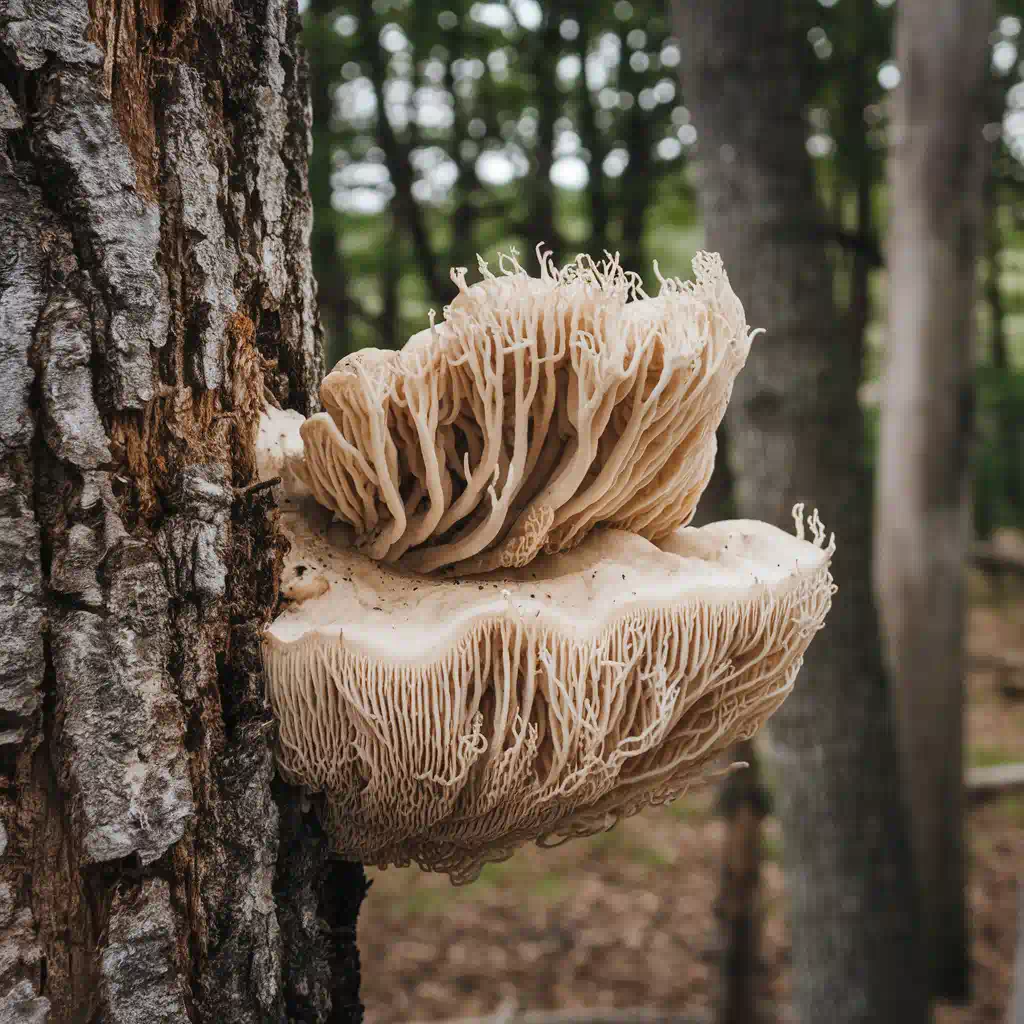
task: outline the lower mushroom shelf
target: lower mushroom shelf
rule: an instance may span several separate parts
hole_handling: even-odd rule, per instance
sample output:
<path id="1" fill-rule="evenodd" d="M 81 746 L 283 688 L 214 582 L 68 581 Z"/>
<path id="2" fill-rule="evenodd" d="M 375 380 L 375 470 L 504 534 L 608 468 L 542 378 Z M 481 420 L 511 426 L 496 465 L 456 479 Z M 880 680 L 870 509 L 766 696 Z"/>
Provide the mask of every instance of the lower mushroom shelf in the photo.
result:
<path id="1" fill-rule="evenodd" d="M 504 859 L 526 841 L 550 842 L 608 829 L 621 817 L 672 799 L 711 773 L 733 742 L 750 737 L 789 694 L 812 635 L 822 626 L 834 589 L 828 567 L 832 549 L 814 517 L 814 542 L 795 537 L 765 524 L 738 520 L 678 531 L 657 546 L 631 533 L 595 531 L 573 552 L 540 558 L 523 569 L 464 579 L 435 579 L 394 571 L 349 549 L 318 506 L 285 500 L 283 524 L 292 541 L 282 593 L 295 599 L 266 631 L 264 653 L 270 699 L 279 724 L 278 763 L 284 777 L 323 795 L 323 818 L 336 853 L 379 866 L 416 863 L 461 882 L 473 879 L 486 861 Z"/>

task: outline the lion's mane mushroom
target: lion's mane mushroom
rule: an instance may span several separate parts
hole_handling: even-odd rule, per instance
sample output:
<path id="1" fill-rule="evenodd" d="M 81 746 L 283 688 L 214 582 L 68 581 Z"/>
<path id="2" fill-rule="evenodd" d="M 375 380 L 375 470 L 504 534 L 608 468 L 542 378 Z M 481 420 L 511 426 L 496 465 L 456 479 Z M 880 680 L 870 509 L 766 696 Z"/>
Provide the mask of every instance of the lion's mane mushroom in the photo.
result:
<path id="1" fill-rule="evenodd" d="M 462 882 L 472 880 L 486 861 L 504 859 L 525 841 L 547 842 L 601 831 L 648 805 L 669 801 L 709 774 L 732 743 L 751 736 L 788 695 L 811 637 L 823 623 L 833 592 L 823 528 L 812 516 L 813 542 L 804 540 L 800 514 L 797 538 L 762 523 L 738 521 L 678 530 L 657 544 L 621 530 L 595 530 L 572 552 L 541 556 L 524 568 L 458 580 L 413 575 L 345 547 L 344 529 L 312 501 L 288 500 L 282 518 L 293 543 L 285 572 L 294 601 L 273 622 L 263 643 L 268 692 L 279 727 L 277 760 L 285 779 L 324 795 L 324 824 L 337 854 L 381 866 L 416 863 Z"/>
<path id="2" fill-rule="evenodd" d="M 513 257 L 503 257 L 496 275 L 481 261 L 482 282 L 467 286 L 464 269 L 452 273 L 459 290 L 441 322 L 414 336 L 400 352 L 365 350 L 344 358 L 325 379 L 320 392 L 325 409 L 302 426 L 309 486 L 317 500 L 353 528 L 355 544 L 368 556 L 424 573 L 446 568 L 464 574 L 525 565 L 539 553 L 571 550 L 598 523 L 659 540 L 690 521 L 713 467 L 718 426 L 752 337 L 718 257 L 701 252 L 694 261 L 694 282 L 660 278 L 660 294 L 648 298 L 637 275 L 623 271 L 614 257 L 598 264 L 584 255 L 559 271 L 539 248 L 540 277 L 530 277 Z"/>

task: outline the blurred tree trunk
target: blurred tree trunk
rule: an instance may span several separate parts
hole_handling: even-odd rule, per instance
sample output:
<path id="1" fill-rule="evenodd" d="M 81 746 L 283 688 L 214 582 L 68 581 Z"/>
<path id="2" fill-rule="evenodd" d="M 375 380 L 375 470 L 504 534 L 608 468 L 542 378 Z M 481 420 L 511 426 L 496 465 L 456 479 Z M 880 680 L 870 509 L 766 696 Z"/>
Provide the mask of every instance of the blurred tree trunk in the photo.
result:
<path id="1" fill-rule="evenodd" d="M 869 145 L 864 120 L 864 112 L 870 98 L 870 83 L 877 71 L 877 64 L 869 58 L 869 34 L 874 0 L 857 0 L 856 12 L 858 33 L 854 59 L 850 63 L 842 92 L 844 142 L 847 148 L 847 158 L 854 166 L 854 216 L 848 309 L 850 337 L 855 349 L 856 365 L 862 365 L 866 346 L 866 335 L 871 313 L 870 274 L 875 264 L 872 257 L 878 246 L 873 224 L 872 193 L 876 173 L 875 154 Z M 837 227 L 843 229 L 842 209 L 836 209 L 835 216 Z"/>
<path id="2" fill-rule="evenodd" d="M 324 322 L 328 362 L 331 366 L 348 351 L 352 308 L 345 265 L 338 247 L 338 237 L 332 204 L 332 174 L 334 167 L 332 116 L 334 83 L 331 73 L 336 66 L 331 58 L 332 42 L 337 38 L 332 27 L 336 12 L 333 0 L 311 0 L 303 39 L 309 58 L 313 149 L 309 163 L 309 188 L 315 212 L 310 247 L 317 284 L 320 312 Z"/>
<path id="3" fill-rule="evenodd" d="M 866 347 L 866 335 L 871 313 L 870 274 L 872 267 L 871 252 L 873 237 L 871 201 L 873 178 L 869 160 L 870 155 L 865 148 L 858 163 L 855 196 L 855 231 L 850 278 L 849 313 L 851 341 L 854 346 L 856 365 L 862 366 Z"/>
<path id="4" fill-rule="evenodd" d="M 395 191 L 391 204 L 396 217 L 409 233 L 413 255 L 426 287 L 430 302 L 439 308 L 454 295 L 454 286 L 448 281 L 447 272 L 434 250 L 422 208 L 413 195 L 414 173 L 408 146 L 397 136 L 386 110 L 387 53 L 379 43 L 378 35 L 383 21 L 376 14 L 372 0 L 360 0 L 358 12 L 360 38 L 376 100 L 376 139 L 383 153 Z"/>
<path id="5" fill-rule="evenodd" d="M 1001 287 L 1002 249 L 1002 239 L 1000 225 L 1000 210 L 996 183 L 991 172 L 987 178 L 986 195 L 986 219 L 985 252 L 986 259 L 985 296 L 991 322 L 990 363 L 994 368 L 1006 371 L 1009 367 L 1009 362 L 1006 332 L 1006 316 Z"/>
<path id="6" fill-rule="evenodd" d="M 1002 141 L 989 142 L 990 153 L 985 157 L 984 202 L 984 258 L 986 262 L 986 272 L 984 282 L 984 295 L 991 321 L 990 365 L 1001 370 L 1009 370 L 1010 364 L 1006 333 L 1006 313 L 1001 284 L 1003 241 L 1001 221 L 1005 208 L 1001 203 L 1003 178 L 1001 163 Z M 1001 125 L 1006 105 L 1006 83 L 989 63 L 987 70 L 985 89 L 985 122 Z M 1011 211 L 1016 207 L 1012 200 L 1008 205 Z"/>
<path id="7" fill-rule="evenodd" d="M 396 217 L 392 214 L 392 228 L 385 243 L 387 256 L 380 281 L 381 295 L 381 312 L 378 318 L 378 333 L 380 337 L 380 347 L 398 349 L 404 345 L 407 339 L 401 336 L 400 324 L 401 308 L 400 288 L 402 276 L 401 243 L 401 230 Z"/>
<path id="8" fill-rule="evenodd" d="M 451 97 L 453 108 L 453 123 L 447 147 L 449 157 L 457 168 L 457 177 L 450 193 L 454 207 L 451 217 L 451 242 L 446 261 L 449 267 L 465 267 L 473 273 L 477 265 L 476 226 L 479 215 L 478 198 L 482 187 L 477 177 L 475 159 L 467 158 L 463 146 L 464 141 L 471 138 L 468 126 L 471 119 L 467 110 L 467 101 L 456 91 L 455 62 L 462 60 L 467 51 L 466 12 L 459 9 L 456 24 L 448 32 L 448 54 L 444 84 Z M 420 10 L 429 11 L 427 4 L 416 10 L 420 17 Z"/>
<path id="9" fill-rule="evenodd" d="M 784 526 L 796 501 L 814 502 L 839 539 L 832 570 L 840 587 L 825 634 L 812 646 L 792 694 L 771 722 L 793 946 L 795 1012 L 802 1024 L 920 1024 L 928 1019 L 928 1002 L 921 964 L 912 866 L 870 582 L 870 484 L 861 460 L 863 421 L 856 394 L 860 373 L 855 346 L 836 333 L 842 321 L 837 312 L 802 116 L 806 98 L 800 56 L 808 26 L 794 19 L 793 7 L 751 1 L 675 0 L 676 33 L 682 44 L 684 100 L 694 116 L 699 148 L 696 167 L 709 248 L 720 251 L 752 325 L 766 327 L 736 385 L 728 422 L 738 513 Z"/>
<path id="10" fill-rule="evenodd" d="M 768 812 L 768 795 L 761 783 L 757 756 L 752 741 L 743 741 L 730 752 L 731 760 L 747 762 L 750 767 L 730 773 L 719 790 L 718 805 L 727 825 L 720 871 L 719 891 L 715 908 L 720 934 L 720 958 L 716 1020 L 720 1024 L 757 1024 L 762 1020 L 757 991 L 758 976 L 760 972 L 760 945 L 762 918 L 760 887 L 762 820 Z"/>
<path id="11" fill-rule="evenodd" d="M 963 822 L 963 633 L 965 622 L 965 556 L 970 537 L 969 446 L 973 415 L 972 355 L 976 265 L 983 234 L 984 108 L 990 4 L 981 0 L 904 0 L 897 10 L 896 59 L 904 77 L 895 98 L 890 176 L 889 277 L 889 342 L 882 397 L 877 485 L 875 576 L 910 806 L 929 967 L 936 995 L 966 999 L 969 985 Z"/>
<path id="12" fill-rule="evenodd" d="M 627 123 L 626 146 L 629 156 L 628 168 L 620 180 L 622 189 L 625 193 L 622 205 L 622 265 L 629 268 L 635 268 L 647 275 L 649 270 L 644 242 L 647 212 L 653 199 L 654 183 L 652 148 L 653 142 L 648 121 L 639 112 L 635 104 Z"/>
<path id="13" fill-rule="evenodd" d="M 533 41 L 532 68 L 538 112 L 537 138 L 532 171 L 532 184 L 528 186 L 529 213 L 528 218 L 529 233 L 528 249 L 540 243 L 552 253 L 555 264 L 560 265 L 564 255 L 564 245 L 556 225 L 555 188 L 551 176 L 557 139 L 555 125 L 561 110 L 561 100 L 554 68 L 561 45 L 560 24 L 563 17 L 564 0 L 545 0 L 542 26 Z"/>
<path id="14" fill-rule="evenodd" d="M 618 179 L 619 204 L 621 211 L 621 261 L 623 266 L 638 271 L 645 277 L 649 273 L 644 242 L 647 212 L 656 189 L 652 149 L 654 142 L 649 118 L 645 116 L 639 102 L 639 95 L 644 84 L 644 75 L 634 70 L 630 62 L 631 48 L 627 42 L 631 27 L 624 21 L 619 26 L 620 53 L 619 86 L 633 101 L 624 119 L 624 142 L 628 157 L 627 171 Z"/>
<path id="15" fill-rule="evenodd" d="M 1018 913 L 1015 963 L 1010 995 L 1010 1003 L 1008 1007 L 1006 1024 L 1024 1024 L 1024 874 L 1018 877 Z"/>
<path id="16" fill-rule="evenodd" d="M 361 866 L 330 862 L 322 834 L 295 791 L 274 780 L 272 734 L 261 669 L 260 637 L 275 608 L 280 545 L 269 491 L 253 490 L 255 426 L 266 388 L 285 406 L 311 413 L 323 367 L 309 248 L 309 105 L 295 7 L 280 0 L 175 9 L 164 22 L 153 6 L 55 0 L 0 19 L 0 226 L 5 242 L 0 283 L 0 809 L 0 1021 L 244 1024 L 359 1021 L 355 917 L 366 886 Z"/>
<path id="17" fill-rule="evenodd" d="M 597 110 L 593 95 L 587 81 L 587 58 L 599 35 L 599 11 L 590 0 L 576 0 L 571 10 L 579 26 L 576 52 L 581 62 L 581 71 L 578 82 L 579 100 L 579 131 L 582 144 L 589 154 L 587 192 L 590 220 L 590 237 L 586 248 L 596 259 L 610 249 L 609 230 L 611 207 L 603 167 L 607 152 L 607 146 L 597 120 Z"/>

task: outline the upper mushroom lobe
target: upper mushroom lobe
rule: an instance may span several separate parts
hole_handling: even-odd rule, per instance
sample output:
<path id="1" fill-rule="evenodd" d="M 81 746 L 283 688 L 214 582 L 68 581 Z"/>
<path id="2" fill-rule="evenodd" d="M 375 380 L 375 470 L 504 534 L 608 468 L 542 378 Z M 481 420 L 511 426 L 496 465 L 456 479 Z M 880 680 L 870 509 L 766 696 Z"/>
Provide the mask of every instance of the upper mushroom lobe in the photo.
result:
<path id="1" fill-rule="evenodd" d="M 690 521 L 714 465 L 716 430 L 749 349 L 751 334 L 718 257 L 703 253 L 694 260 L 695 280 L 660 279 L 660 294 L 648 298 L 637 276 L 623 271 L 614 258 L 599 264 L 584 256 L 558 271 L 542 253 L 540 277 L 529 277 L 514 259 L 504 257 L 498 275 L 481 265 L 484 281 L 467 286 L 464 270 L 452 273 L 460 291 L 440 322 L 413 337 L 400 352 L 365 350 L 344 358 L 324 380 L 321 391 L 324 410 L 302 426 L 308 483 L 316 499 L 353 528 L 356 546 L 371 557 L 421 572 L 456 571 L 463 575 L 526 565 L 538 555 L 572 549 L 599 523 L 659 540 Z"/>

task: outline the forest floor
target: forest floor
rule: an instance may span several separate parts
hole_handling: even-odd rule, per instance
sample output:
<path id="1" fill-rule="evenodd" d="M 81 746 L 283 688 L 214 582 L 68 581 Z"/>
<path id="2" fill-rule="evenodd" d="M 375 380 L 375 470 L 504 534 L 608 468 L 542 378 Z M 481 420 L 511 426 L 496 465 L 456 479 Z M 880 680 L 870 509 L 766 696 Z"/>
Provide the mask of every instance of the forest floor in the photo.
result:
<path id="1" fill-rule="evenodd" d="M 649 1007 L 668 1014 L 704 1016 L 710 1009 L 715 968 L 714 901 L 723 825 L 714 815 L 714 791 L 708 788 L 619 824 L 613 831 L 551 850 L 523 849 L 506 863 L 488 866 L 477 883 L 454 889 L 445 878 L 411 869 L 369 872 L 374 881 L 359 919 L 366 1024 L 394 1024 L 516 1012 Z M 969 812 L 970 900 L 974 995 L 967 1008 L 940 1008 L 936 1024 L 1000 1024 L 1004 1019 L 1015 945 L 1017 871 L 1024 867 L 1024 796 L 1016 794 Z M 1010 699 L 1000 691 L 996 674 L 982 667 L 969 673 L 968 760 L 974 767 L 1024 759 L 1024 699 Z M 761 994 L 782 1024 L 790 979 L 790 956 L 781 865 L 782 835 L 777 821 L 769 817 L 763 836 L 763 904 L 765 912 Z M 981 579 L 974 579 L 969 626 L 969 650 L 975 658 L 1024 647 L 1024 592 L 996 592 Z"/>

